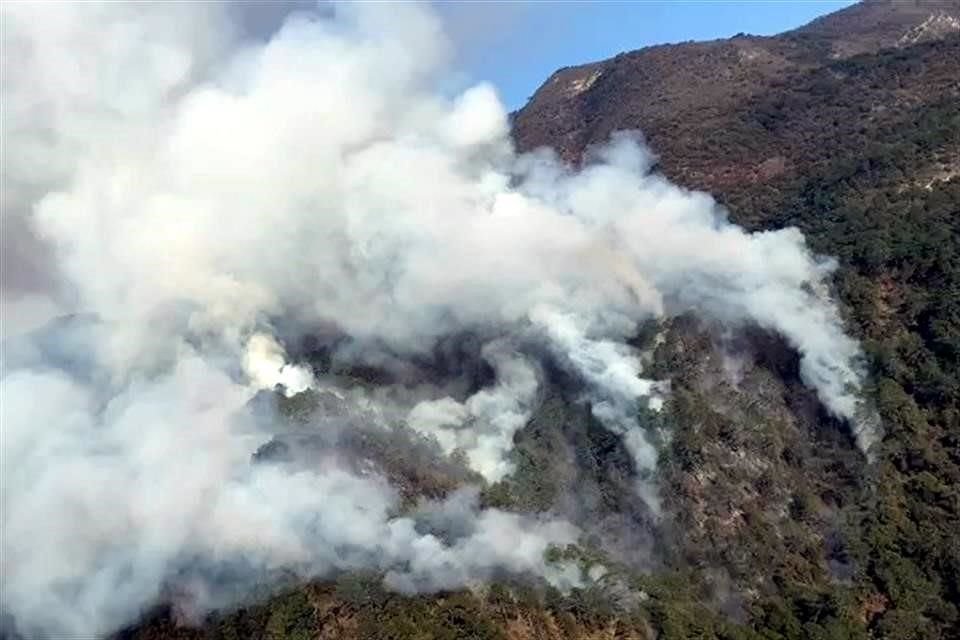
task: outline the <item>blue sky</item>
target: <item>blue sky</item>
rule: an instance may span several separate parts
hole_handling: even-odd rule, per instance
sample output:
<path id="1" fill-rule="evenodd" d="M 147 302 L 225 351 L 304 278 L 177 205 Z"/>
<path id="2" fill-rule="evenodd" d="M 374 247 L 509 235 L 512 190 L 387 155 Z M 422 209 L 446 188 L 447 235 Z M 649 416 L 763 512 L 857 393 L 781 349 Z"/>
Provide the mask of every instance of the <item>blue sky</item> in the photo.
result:
<path id="1" fill-rule="evenodd" d="M 459 45 L 459 67 L 468 74 L 471 81 L 487 80 L 497 86 L 504 101 L 511 110 L 520 107 L 544 80 L 557 68 L 610 57 L 618 53 L 656 44 L 728 37 L 740 32 L 761 35 L 769 35 L 800 26 L 816 17 L 850 5 L 851 1 L 819 0 L 710 1 L 706 0 L 556 2 L 437 2 L 440 12 L 445 16 L 450 34 Z"/>

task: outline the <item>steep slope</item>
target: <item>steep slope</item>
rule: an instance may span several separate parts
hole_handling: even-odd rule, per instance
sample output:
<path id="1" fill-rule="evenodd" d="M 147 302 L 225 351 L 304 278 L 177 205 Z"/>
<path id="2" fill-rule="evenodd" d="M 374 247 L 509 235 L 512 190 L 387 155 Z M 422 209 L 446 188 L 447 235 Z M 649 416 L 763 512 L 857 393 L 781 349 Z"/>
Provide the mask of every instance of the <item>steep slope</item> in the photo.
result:
<path id="1" fill-rule="evenodd" d="M 619 128 L 639 128 L 660 155 L 663 173 L 687 186 L 709 190 L 728 207 L 733 220 L 756 229 L 798 225 L 816 250 L 840 258 L 837 286 L 853 324 L 869 346 L 887 437 L 860 488 L 842 451 L 817 443 L 816 431 L 796 432 L 788 424 L 797 407 L 778 422 L 775 403 L 763 402 L 760 415 L 750 417 L 735 405 L 749 403 L 742 390 L 721 388 L 706 373 L 723 352 L 688 328 L 675 327 L 671 338 L 682 367 L 670 369 L 686 419 L 679 421 L 672 451 L 680 457 L 667 473 L 678 497 L 671 507 L 681 542 L 694 565 L 724 566 L 765 610 L 762 628 L 776 627 L 785 637 L 817 635 L 802 613 L 812 599 L 828 612 L 849 585 L 861 620 L 876 637 L 948 638 L 957 630 L 960 494 L 956 489 L 960 471 L 960 379 L 960 53 L 956 3 L 862 3 L 775 38 L 736 37 L 726 41 L 650 48 L 555 74 L 516 117 L 516 138 L 523 149 L 554 141 L 565 158 L 577 162 L 587 148 Z M 758 420 L 767 425 L 766 443 L 751 435 Z M 750 364 L 738 374 L 747 381 L 758 373 Z M 784 509 L 783 521 L 770 520 L 778 505 Z M 764 596 L 763 585 L 772 579 L 775 589 Z M 794 466 L 803 471 L 792 476 L 784 470 Z"/>
<path id="2" fill-rule="evenodd" d="M 673 435 L 660 443 L 663 514 L 655 519 L 636 503 L 629 489 L 634 477 L 621 442 L 574 402 L 563 378 L 554 377 L 540 410 L 515 439 L 516 474 L 486 488 L 485 503 L 524 512 L 557 508 L 591 533 L 587 548 L 558 551 L 580 557 L 600 557 L 611 573 L 603 586 L 563 594 L 533 585 L 505 583 L 477 592 L 407 598 L 382 591 L 375 577 L 345 575 L 335 583 L 297 587 L 244 608 L 215 615 L 199 630 L 180 624 L 174 611 L 162 609 L 122 638 L 668 638 L 952 638 L 960 632 L 960 412 L 960 61 L 960 41 L 952 24 L 960 12 L 957 2 L 862 3 L 772 39 L 742 35 L 728 40 L 655 47 L 555 73 L 515 118 L 515 138 L 522 149 L 550 145 L 571 163 L 618 129 L 640 129 L 660 156 L 662 172 L 686 186 L 707 189 L 729 208 L 732 219 L 753 229 L 800 226 L 816 250 L 840 258 L 836 283 L 851 325 L 866 343 L 875 375 L 871 393 L 883 416 L 886 437 L 869 464 L 856 450 L 846 427 L 828 416 L 798 379 L 796 354 L 782 341 L 760 330 L 733 330 L 684 317 L 637 337 L 637 344 L 649 349 L 653 376 L 672 379 L 672 393 L 663 415 L 643 417 Z M 425 456 L 412 465 L 387 443 L 360 439 L 356 450 L 395 472 L 411 497 L 456 487 L 463 477 Z M 307 420 L 314 404 L 303 396 L 280 407 L 293 420 Z M 573 487 L 581 498 L 569 505 L 560 500 Z M 379 371 L 348 372 L 374 383 Z M 284 450 L 280 443 L 261 454 Z"/>
<path id="3" fill-rule="evenodd" d="M 841 58 L 863 53 L 872 53 L 884 48 L 908 46 L 920 42 L 940 39 L 960 31 L 960 18 L 957 13 L 957 4 L 949 0 L 916 0 L 912 2 L 861 2 L 845 9 L 819 18 L 787 35 L 816 38 L 827 41 L 831 58 Z"/>
<path id="4" fill-rule="evenodd" d="M 740 35 L 727 40 L 651 47 L 604 61 L 557 71 L 515 116 L 515 137 L 522 150 L 551 145 L 569 160 L 576 160 L 587 146 L 605 139 L 616 129 L 640 129 L 662 157 L 664 173 L 689 185 L 725 196 L 729 188 L 804 172 L 810 163 L 830 157 L 831 151 L 822 144 L 855 146 L 846 136 L 859 136 L 862 143 L 871 125 L 912 123 L 918 111 L 935 103 L 955 99 L 958 92 L 955 59 L 959 26 L 925 31 L 935 44 L 923 54 L 905 53 L 898 41 L 930 21 L 947 24 L 960 18 L 960 2 L 915 4 L 897 2 L 859 4 L 797 30 L 769 38 Z M 867 49 L 874 54 L 889 45 L 881 56 L 884 61 L 911 60 L 897 68 L 889 64 L 863 67 L 856 59 L 846 62 L 835 52 Z"/>

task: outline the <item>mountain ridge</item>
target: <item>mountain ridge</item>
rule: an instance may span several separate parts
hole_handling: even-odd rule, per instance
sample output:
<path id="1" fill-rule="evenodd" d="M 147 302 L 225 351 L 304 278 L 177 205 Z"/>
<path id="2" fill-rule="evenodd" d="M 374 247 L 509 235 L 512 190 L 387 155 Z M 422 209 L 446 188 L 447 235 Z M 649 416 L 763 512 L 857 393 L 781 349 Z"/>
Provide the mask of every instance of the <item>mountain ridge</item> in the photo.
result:
<path id="1" fill-rule="evenodd" d="M 587 145 L 606 138 L 614 129 L 633 128 L 642 130 L 653 147 L 665 157 L 691 155 L 692 147 L 700 141 L 698 126 L 678 130 L 678 124 L 694 119 L 706 124 L 723 124 L 725 117 L 788 81 L 860 53 L 877 53 L 883 48 L 898 47 L 898 40 L 936 15 L 960 20 L 960 2 L 901 3 L 897 2 L 863 2 L 822 17 L 802 27 L 774 36 L 736 36 L 712 41 L 658 45 L 620 54 L 610 59 L 558 70 L 536 91 L 529 102 L 514 115 L 514 134 L 520 149 L 527 150 L 546 145 L 556 149 L 565 160 L 576 162 Z M 722 182 L 666 167 L 668 176 L 711 191 Z M 753 169 L 761 176 L 781 173 L 781 162 L 776 156 L 765 159 Z M 956 28 L 930 39 L 935 42 L 960 38 L 960 21 Z M 854 30 L 850 24 L 867 26 Z"/>

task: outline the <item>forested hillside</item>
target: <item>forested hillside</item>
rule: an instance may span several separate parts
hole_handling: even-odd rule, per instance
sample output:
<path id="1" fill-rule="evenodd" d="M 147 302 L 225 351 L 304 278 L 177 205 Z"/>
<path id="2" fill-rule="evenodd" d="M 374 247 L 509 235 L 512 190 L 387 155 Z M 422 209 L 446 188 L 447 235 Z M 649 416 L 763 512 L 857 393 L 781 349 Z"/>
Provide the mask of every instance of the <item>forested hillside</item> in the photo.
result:
<path id="1" fill-rule="evenodd" d="M 780 500 L 789 509 L 788 532 L 778 531 L 746 509 L 735 535 L 701 534 L 696 526 L 679 528 L 699 566 L 705 556 L 724 556 L 720 565 L 738 567 L 776 585 L 752 626 L 785 637 L 837 637 L 940 638 L 957 633 L 960 565 L 960 211 L 960 44 L 955 31 L 925 42 L 897 35 L 888 24 L 922 10 L 928 23 L 948 24 L 958 13 L 956 3 L 859 5 L 773 39 L 740 36 L 727 41 L 647 49 L 583 68 L 560 71 L 515 119 L 520 144 L 533 148 L 548 138 L 561 141 L 562 154 L 573 160 L 616 128 L 640 128 L 660 155 L 663 172 L 686 185 L 708 190 L 727 206 L 734 221 L 755 229 L 798 226 L 816 251 L 840 259 L 835 287 L 847 307 L 848 319 L 868 347 L 876 399 L 887 435 L 861 480 L 839 473 L 832 448 L 816 442 L 805 459 L 790 461 L 801 472 L 786 483 L 751 477 L 759 507 Z M 705 473 L 714 492 L 721 479 L 732 492 L 741 480 L 728 458 L 744 450 L 775 469 L 784 455 L 797 456 L 803 443 L 771 454 L 764 442 L 748 442 L 750 417 L 742 414 L 715 415 L 710 387 L 696 383 L 678 395 L 687 411 L 700 405 L 710 417 L 694 429 L 683 419 L 672 447 L 680 472 L 674 479 L 679 488 L 693 475 L 696 492 L 681 493 L 676 512 L 686 519 L 701 506 Z M 592 79 L 587 90 L 558 98 L 559 87 L 576 86 L 583 75 Z M 710 429 L 728 429 L 727 446 L 708 445 Z M 744 500 L 714 494 L 714 502 L 731 502 L 743 513 Z M 752 417 L 777 429 L 767 409 Z M 795 489 L 793 497 L 777 497 L 789 486 Z M 849 566 L 849 575 L 834 566 L 841 561 Z M 890 46 L 867 52 L 872 42 Z M 883 24 L 887 39 L 872 30 Z"/>
<path id="2" fill-rule="evenodd" d="M 727 40 L 654 47 L 555 73 L 514 118 L 514 139 L 523 151 L 549 145 L 573 165 L 616 130 L 639 129 L 659 158 L 659 170 L 682 186 L 709 191 L 739 224 L 755 231 L 796 225 L 816 252 L 839 260 L 833 284 L 850 330 L 865 344 L 870 372 L 869 397 L 879 412 L 885 434 L 868 459 L 857 450 L 848 427 L 829 415 L 800 380 L 798 356 L 785 341 L 759 328 L 727 328 L 686 315 L 637 335 L 655 378 L 672 380 L 663 412 L 644 412 L 639 419 L 659 433 L 661 514 L 651 514 L 631 491 L 636 473 L 620 439 L 597 423 L 587 408 L 575 402 L 563 371 L 548 371 L 549 391 L 533 418 L 515 437 L 515 473 L 483 488 L 482 503 L 523 513 L 556 509 L 587 532 L 582 545 L 551 549 L 555 557 L 606 567 L 594 585 L 565 594 L 537 583 L 506 580 L 471 591 L 407 597 L 383 589 L 376 575 L 346 574 L 334 581 L 289 588 L 244 608 L 213 614 L 200 629 L 183 623 L 172 609 L 162 607 L 119 639 L 202 638 L 538 639 L 581 638 L 825 640 L 855 639 L 934 640 L 960 637 L 960 7 L 954 2 L 891 2 L 859 4 L 773 38 L 742 34 Z M 358 433 L 350 447 L 389 470 L 408 498 L 446 495 L 465 480 L 462 470 L 423 451 L 395 447 L 384 435 Z M 272 400 L 292 424 L 307 423 L 328 398 L 305 394 Z M 376 370 L 335 371 L 364 385 L 377 382 Z M 330 361 L 304 347 L 318 370 L 330 371 Z M 257 455 L 284 455 L 291 446 L 279 441 Z M 579 502 L 563 503 L 575 486 Z"/>

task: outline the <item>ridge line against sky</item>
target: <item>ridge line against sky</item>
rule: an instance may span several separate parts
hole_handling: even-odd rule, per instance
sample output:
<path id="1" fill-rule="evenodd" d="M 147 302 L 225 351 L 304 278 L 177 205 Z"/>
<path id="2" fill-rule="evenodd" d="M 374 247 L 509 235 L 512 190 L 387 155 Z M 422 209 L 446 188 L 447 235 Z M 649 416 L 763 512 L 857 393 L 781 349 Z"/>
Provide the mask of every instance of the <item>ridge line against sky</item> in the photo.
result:
<path id="1" fill-rule="evenodd" d="M 448 80 L 447 91 L 456 93 L 478 82 L 489 82 L 495 86 L 506 106 L 513 111 L 522 107 L 542 83 L 557 69 L 607 59 L 621 53 L 656 45 L 727 38 L 739 33 L 768 36 L 797 28 L 816 18 L 855 4 L 854 0 L 432 0 L 456 49 L 455 75 Z M 253 32 L 271 33 L 291 10 L 316 7 L 316 0 L 241 0 L 246 7 L 243 18 Z M 416 0 L 350 0 L 387 4 Z"/>
<path id="2" fill-rule="evenodd" d="M 450 36 L 456 42 L 460 58 L 458 66 L 466 72 L 463 82 L 489 81 L 496 86 L 509 109 L 520 109 L 544 81 L 557 69 L 607 59 L 620 53 L 655 45 L 726 38 L 742 32 L 753 35 L 770 36 L 799 27 L 818 17 L 853 5 L 853 1 L 821 0 L 682 0 L 678 1 L 646 0 L 585 2 L 584 1 L 434 2 L 445 19 Z"/>

